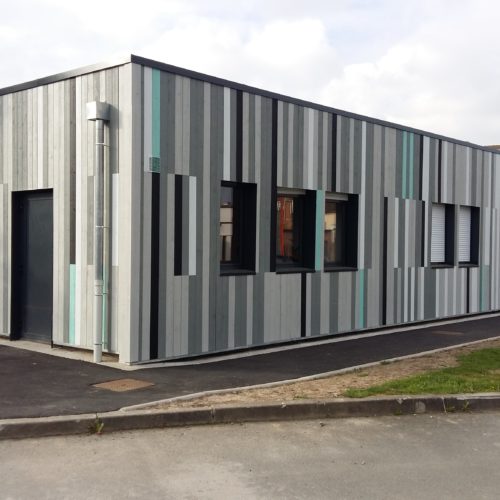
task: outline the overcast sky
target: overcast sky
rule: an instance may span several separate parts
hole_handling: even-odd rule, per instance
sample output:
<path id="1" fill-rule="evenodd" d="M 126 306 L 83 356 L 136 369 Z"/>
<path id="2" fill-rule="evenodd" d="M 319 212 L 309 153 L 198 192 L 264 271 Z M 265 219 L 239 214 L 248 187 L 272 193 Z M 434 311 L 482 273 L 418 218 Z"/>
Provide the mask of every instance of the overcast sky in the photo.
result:
<path id="1" fill-rule="evenodd" d="M 0 0 L 0 88 L 28 80 L 131 53 L 320 103 L 482 144 L 500 144 L 500 2 L 493 0 L 248 0 L 241 2 L 234 0 L 84 0 Z"/>

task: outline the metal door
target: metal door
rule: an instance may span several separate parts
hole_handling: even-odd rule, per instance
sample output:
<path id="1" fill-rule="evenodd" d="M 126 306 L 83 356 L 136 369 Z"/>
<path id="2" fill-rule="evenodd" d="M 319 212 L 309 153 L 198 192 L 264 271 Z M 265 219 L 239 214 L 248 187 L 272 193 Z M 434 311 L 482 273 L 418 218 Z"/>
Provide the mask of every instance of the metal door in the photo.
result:
<path id="1" fill-rule="evenodd" d="M 17 339 L 21 338 L 46 342 L 51 342 L 52 338 L 53 274 L 53 201 L 52 190 L 13 193 L 12 246 L 12 338 Z"/>

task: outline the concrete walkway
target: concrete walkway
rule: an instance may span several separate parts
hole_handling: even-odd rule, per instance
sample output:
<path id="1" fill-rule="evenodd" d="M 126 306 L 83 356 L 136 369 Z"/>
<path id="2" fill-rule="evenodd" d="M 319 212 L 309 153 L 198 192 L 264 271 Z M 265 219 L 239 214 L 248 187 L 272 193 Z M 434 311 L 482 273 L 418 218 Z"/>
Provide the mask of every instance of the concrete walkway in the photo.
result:
<path id="1" fill-rule="evenodd" d="M 352 339 L 346 338 L 340 342 L 309 344 L 299 348 L 241 357 L 237 359 L 218 360 L 211 363 L 168 366 L 128 372 L 100 365 L 42 354 L 0 344 L 0 419 L 80 414 L 112 411 L 127 406 L 198 392 L 259 384 L 293 379 L 461 344 L 500 336 L 500 317 L 496 316 L 386 334 Z M 116 392 L 94 387 L 94 384 L 126 378 L 150 382 L 155 385 L 126 392 Z"/>

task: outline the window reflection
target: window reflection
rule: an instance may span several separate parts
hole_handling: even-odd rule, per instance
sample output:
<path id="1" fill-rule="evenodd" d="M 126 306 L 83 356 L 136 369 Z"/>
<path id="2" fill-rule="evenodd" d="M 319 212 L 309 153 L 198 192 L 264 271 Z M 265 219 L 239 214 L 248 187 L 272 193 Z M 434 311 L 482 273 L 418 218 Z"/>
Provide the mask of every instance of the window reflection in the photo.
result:
<path id="1" fill-rule="evenodd" d="M 326 200 L 325 205 L 324 236 L 324 259 L 326 265 L 343 265 L 345 262 L 344 248 L 345 232 L 345 204 L 341 202 Z"/>
<path id="2" fill-rule="evenodd" d="M 251 272 L 255 270 L 256 240 L 256 184 L 225 181 L 222 181 L 220 190 L 219 215 L 219 234 L 220 268 L 221 274 L 229 275 L 233 273 Z"/>
<path id="3" fill-rule="evenodd" d="M 303 197 L 299 196 L 282 195 L 278 194 L 277 199 L 277 216 L 276 261 L 278 265 L 298 265 L 302 264 L 302 252 L 301 248 L 302 242 Z"/>
<path id="4" fill-rule="evenodd" d="M 225 262 L 227 263 L 234 262 L 236 256 L 235 255 L 233 243 L 234 216 L 233 187 L 221 186 L 220 213 L 220 227 L 221 249 L 221 262 Z"/>

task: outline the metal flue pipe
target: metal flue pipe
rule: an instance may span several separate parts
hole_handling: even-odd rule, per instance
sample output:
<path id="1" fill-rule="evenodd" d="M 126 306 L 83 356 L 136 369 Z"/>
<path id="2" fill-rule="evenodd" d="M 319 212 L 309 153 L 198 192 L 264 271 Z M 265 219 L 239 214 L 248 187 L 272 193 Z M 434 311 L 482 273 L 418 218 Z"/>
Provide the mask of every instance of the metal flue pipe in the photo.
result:
<path id="1" fill-rule="evenodd" d="M 94 337 L 93 356 L 94 362 L 98 363 L 102 362 L 103 311 L 104 297 L 106 292 L 105 287 L 105 235 L 106 227 L 104 214 L 110 212 L 105 206 L 105 165 L 104 122 L 109 120 L 109 107 L 106 103 L 98 102 L 87 103 L 87 119 L 95 122 L 95 136 L 94 195 L 94 246 L 93 251 L 94 273 L 94 322 L 93 329 Z"/>

